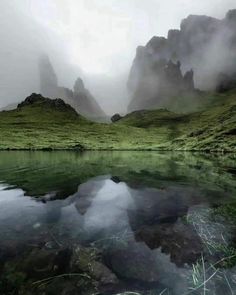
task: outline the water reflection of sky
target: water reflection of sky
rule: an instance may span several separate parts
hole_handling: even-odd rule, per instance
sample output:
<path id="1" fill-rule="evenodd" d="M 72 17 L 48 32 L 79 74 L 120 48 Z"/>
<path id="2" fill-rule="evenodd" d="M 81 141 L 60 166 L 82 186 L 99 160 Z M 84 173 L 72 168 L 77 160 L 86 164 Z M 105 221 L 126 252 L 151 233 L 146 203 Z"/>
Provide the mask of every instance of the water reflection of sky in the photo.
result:
<path id="1" fill-rule="evenodd" d="M 183 217 L 198 211 L 211 205 L 207 197 L 208 192 L 198 188 L 185 185 L 174 185 L 160 189 L 152 188 L 131 188 L 127 184 L 109 176 L 101 176 L 91 179 L 78 187 L 78 191 L 64 200 L 50 200 L 53 192 L 36 199 L 24 195 L 24 190 L 12 188 L 6 190 L 7 185 L 1 185 L 0 192 L 0 245 L 6 245 L 11 241 L 28 244 L 37 243 L 43 243 L 45 247 L 55 247 L 77 242 L 106 249 L 104 255 L 109 262 L 111 268 L 121 277 L 153 283 L 157 282 L 160 289 L 167 287 L 172 289 L 174 295 L 187 290 L 187 278 L 192 268 L 186 265 L 194 263 L 200 256 L 204 249 L 199 231 L 202 229 L 185 224 Z M 214 231 L 214 235 L 222 235 L 222 229 L 218 233 Z M 205 216 L 205 222 L 208 222 L 209 217 Z M 224 232 L 229 240 L 230 235 Z"/>
<path id="2" fill-rule="evenodd" d="M 185 216 L 192 207 L 199 204 L 208 204 L 205 192 L 188 186 L 173 186 L 160 189 L 149 188 L 133 189 L 123 182 L 115 181 L 109 176 L 104 176 L 95 178 L 79 186 L 77 192 L 64 200 L 58 200 L 50 201 L 50 193 L 39 199 L 35 199 L 31 197 L 24 196 L 24 192 L 20 189 L 10 189 L 6 190 L 7 185 L 2 185 L 0 189 L 0 228 L 3 229 L 13 230 L 17 227 L 22 227 L 27 239 L 27 229 L 32 228 L 36 230 L 36 235 L 38 229 L 43 226 L 54 226 L 62 231 L 64 226 L 67 236 L 70 232 L 72 236 L 76 236 L 76 232 L 81 233 L 82 230 L 87 233 L 87 238 L 91 241 L 99 235 L 104 236 L 121 232 L 122 231 L 133 232 L 143 227 L 151 227 L 160 224 L 175 224 L 181 216 Z"/>

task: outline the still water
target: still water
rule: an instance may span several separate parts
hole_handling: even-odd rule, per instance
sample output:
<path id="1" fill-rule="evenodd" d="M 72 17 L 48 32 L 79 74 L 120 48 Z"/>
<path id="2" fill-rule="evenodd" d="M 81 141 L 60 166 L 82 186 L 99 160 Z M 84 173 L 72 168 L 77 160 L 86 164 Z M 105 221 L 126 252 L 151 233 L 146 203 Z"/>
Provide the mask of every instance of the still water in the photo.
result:
<path id="1" fill-rule="evenodd" d="M 160 294 L 165 295 L 204 294 L 219 295 L 236 294 L 236 159 L 234 155 L 225 155 L 141 152 L 89 152 L 85 153 L 63 152 L 0 152 L 0 294 L 86 295 L 95 294 Z"/>

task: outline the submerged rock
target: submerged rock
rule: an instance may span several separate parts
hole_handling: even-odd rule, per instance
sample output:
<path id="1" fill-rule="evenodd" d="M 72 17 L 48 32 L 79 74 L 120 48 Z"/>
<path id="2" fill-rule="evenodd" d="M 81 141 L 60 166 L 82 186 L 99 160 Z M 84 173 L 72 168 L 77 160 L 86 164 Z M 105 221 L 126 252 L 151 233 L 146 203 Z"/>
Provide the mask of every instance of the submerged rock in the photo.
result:
<path id="1" fill-rule="evenodd" d="M 0 270 L 3 275 L 2 280 L 7 288 L 8 291 L 17 289 L 22 294 L 28 294 L 29 291 L 36 295 L 40 294 L 50 294 L 54 295 L 61 294 L 68 295 L 73 294 L 86 295 L 96 293 L 99 287 L 114 285 L 119 282 L 116 276 L 101 260 L 99 253 L 93 248 L 86 248 L 76 245 L 71 247 L 58 249 L 51 249 L 39 248 L 28 251 L 19 257 L 16 257 L 1 267 Z M 3 293 L 4 294 L 5 289 L 2 289 Z"/>
<path id="2" fill-rule="evenodd" d="M 155 253 L 148 251 L 147 247 L 143 244 L 129 244 L 126 248 L 116 249 L 112 249 L 107 256 L 109 262 L 113 271 L 120 277 L 124 279 L 136 280 L 146 282 L 157 282 L 160 277 L 160 269 L 157 268 L 157 262 Z"/>
<path id="3" fill-rule="evenodd" d="M 107 266 L 103 264 L 100 260 L 99 254 L 96 249 L 92 248 L 87 248 L 77 247 L 73 250 L 73 254 L 71 260 L 71 269 L 75 272 L 85 272 L 95 280 L 99 282 L 99 284 L 103 285 L 112 284 L 117 284 L 118 280 L 116 276 Z"/>

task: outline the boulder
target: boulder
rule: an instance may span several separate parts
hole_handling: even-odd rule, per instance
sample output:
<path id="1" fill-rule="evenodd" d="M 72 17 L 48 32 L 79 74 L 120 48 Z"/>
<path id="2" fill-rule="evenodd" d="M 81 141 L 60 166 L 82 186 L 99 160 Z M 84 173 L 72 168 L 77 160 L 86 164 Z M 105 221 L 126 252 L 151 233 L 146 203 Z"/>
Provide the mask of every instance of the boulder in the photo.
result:
<path id="1" fill-rule="evenodd" d="M 89 277 L 90 276 L 95 280 L 99 282 L 99 284 L 103 285 L 112 284 L 117 284 L 118 280 L 115 274 L 104 264 L 100 261 L 99 260 L 99 253 L 93 248 L 89 248 L 77 247 L 73 250 L 73 254 L 71 260 L 71 270 L 74 272 L 80 272 L 87 273 Z"/>
<path id="2" fill-rule="evenodd" d="M 122 119 L 122 115 L 121 117 L 118 113 L 114 115 L 111 117 L 111 120 L 113 123 L 118 121 Z"/>

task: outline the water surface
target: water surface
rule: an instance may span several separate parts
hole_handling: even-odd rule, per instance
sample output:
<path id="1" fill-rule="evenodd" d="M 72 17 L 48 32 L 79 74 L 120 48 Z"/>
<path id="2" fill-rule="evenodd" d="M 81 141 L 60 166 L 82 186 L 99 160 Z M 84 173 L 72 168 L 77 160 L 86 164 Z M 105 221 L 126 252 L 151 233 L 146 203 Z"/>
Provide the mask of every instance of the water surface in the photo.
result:
<path id="1" fill-rule="evenodd" d="M 236 273 L 234 268 L 236 253 L 235 247 L 236 235 L 234 224 L 224 213 L 228 205 L 235 204 L 236 164 L 234 155 L 224 155 L 142 152 L 89 152 L 85 153 L 63 152 L 0 152 L 0 282 L 1 294 L 116 294 L 129 291 L 141 294 L 236 294 Z"/>

